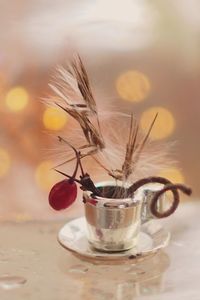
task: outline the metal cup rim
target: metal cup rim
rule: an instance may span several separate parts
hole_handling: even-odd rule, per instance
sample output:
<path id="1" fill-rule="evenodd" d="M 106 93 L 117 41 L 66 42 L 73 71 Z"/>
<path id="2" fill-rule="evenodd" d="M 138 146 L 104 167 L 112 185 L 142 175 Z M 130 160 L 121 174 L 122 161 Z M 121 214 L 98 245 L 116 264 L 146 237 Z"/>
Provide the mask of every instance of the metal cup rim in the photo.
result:
<path id="1" fill-rule="evenodd" d="M 124 202 L 127 203 L 136 204 L 141 201 L 140 200 L 139 198 L 134 199 L 135 197 L 137 195 L 134 195 L 134 197 L 120 198 L 111 198 L 96 196 L 93 198 L 98 202 L 104 203 L 108 202 L 117 203 L 115 204 Z M 96 187 L 111 186 L 118 186 L 122 186 L 123 183 L 119 181 L 117 182 L 118 184 L 116 185 L 116 182 L 114 181 L 103 181 L 95 184 Z M 84 192 L 89 198 L 92 194 L 92 192 L 90 191 L 84 191 Z M 129 184 L 125 185 L 127 186 L 127 187 L 131 185 Z"/>

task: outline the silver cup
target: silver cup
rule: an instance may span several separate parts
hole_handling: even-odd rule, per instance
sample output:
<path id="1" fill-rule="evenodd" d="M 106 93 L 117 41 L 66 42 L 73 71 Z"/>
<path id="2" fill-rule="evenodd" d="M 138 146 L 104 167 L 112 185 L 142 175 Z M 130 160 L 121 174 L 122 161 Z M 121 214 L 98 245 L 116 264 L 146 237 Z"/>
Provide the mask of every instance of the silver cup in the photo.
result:
<path id="1" fill-rule="evenodd" d="M 134 196 L 134 198 L 120 199 L 103 198 L 97 196 L 93 197 L 91 192 L 85 191 L 83 195 L 84 200 L 85 214 L 87 225 L 88 230 L 87 235 L 88 240 L 91 246 L 101 251 L 112 252 L 116 252 L 120 251 L 127 250 L 133 247 L 137 244 L 138 236 L 140 231 L 141 221 L 141 213 L 142 201 L 143 199 L 138 196 Z M 112 183 L 105 182 L 97 185 L 99 187 L 108 186 Z"/>

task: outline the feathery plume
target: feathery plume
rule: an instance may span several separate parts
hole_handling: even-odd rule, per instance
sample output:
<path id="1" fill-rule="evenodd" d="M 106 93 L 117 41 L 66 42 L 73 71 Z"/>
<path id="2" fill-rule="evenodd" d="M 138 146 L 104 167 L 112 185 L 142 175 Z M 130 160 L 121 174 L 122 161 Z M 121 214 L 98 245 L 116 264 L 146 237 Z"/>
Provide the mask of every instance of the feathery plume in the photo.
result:
<path id="1" fill-rule="evenodd" d="M 143 176 L 147 176 L 149 168 L 153 172 L 160 169 L 165 165 L 167 160 L 166 151 L 158 152 L 149 150 L 151 142 L 149 136 L 158 116 L 157 113 L 150 125 L 146 135 L 143 134 L 140 128 L 139 122 L 134 118 L 133 114 L 130 115 L 119 113 L 110 112 L 102 113 L 98 111 L 96 102 L 92 91 L 87 73 L 83 63 L 79 55 L 75 55 L 67 69 L 59 66 L 53 84 L 49 84 L 56 96 L 51 98 L 48 102 L 53 104 L 67 113 L 78 123 L 80 130 L 76 129 L 74 136 L 69 142 L 74 145 L 80 153 L 80 158 L 89 157 L 93 159 L 96 164 L 110 176 L 116 180 L 127 182 L 131 182 L 136 178 Z M 57 168 L 76 159 L 75 155 L 65 155 L 69 158 L 54 166 Z M 62 151 L 66 151 L 66 154 L 71 150 L 67 148 L 66 138 L 59 136 L 58 140 L 64 147 Z M 131 120 L 129 130 L 127 130 L 127 120 Z M 126 124 L 125 130 L 123 130 L 122 123 Z"/>

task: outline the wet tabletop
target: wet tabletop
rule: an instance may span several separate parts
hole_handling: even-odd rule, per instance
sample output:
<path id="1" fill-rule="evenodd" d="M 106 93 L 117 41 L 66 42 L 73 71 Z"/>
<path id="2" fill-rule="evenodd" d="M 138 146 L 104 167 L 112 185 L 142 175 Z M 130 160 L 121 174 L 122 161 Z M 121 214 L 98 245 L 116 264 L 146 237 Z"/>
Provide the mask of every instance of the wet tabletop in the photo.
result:
<path id="1" fill-rule="evenodd" d="M 16 223 L 2 222 L 0 228 L 0 299 L 5 300 L 41 299 L 56 300 L 110 300 L 114 299 L 118 300 L 147 299 L 151 300 L 180 299 L 200 300 L 200 286 L 199 282 L 200 274 L 200 223 L 199 219 L 200 207 L 199 202 L 194 200 L 189 203 L 182 203 L 177 213 L 163 223 L 172 233 L 170 244 L 167 248 L 151 257 L 141 261 L 132 260 L 128 263 L 115 265 L 99 264 L 98 261 L 88 262 L 79 259 L 60 246 L 57 241 L 57 233 L 67 220 L 56 222 L 40 222 Z"/>

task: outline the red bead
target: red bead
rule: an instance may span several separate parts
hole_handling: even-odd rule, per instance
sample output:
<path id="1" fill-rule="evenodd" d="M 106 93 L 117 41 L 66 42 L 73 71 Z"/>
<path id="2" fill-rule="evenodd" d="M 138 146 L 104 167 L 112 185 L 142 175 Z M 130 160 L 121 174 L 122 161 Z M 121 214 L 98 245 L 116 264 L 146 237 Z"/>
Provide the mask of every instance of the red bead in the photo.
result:
<path id="1" fill-rule="evenodd" d="M 52 208 L 56 210 L 60 210 L 65 209 L 72 205 L 72 203 L 76 200 L 77 194 L 77 187 L 75 182 L 73 182 L 69 179 L 70 180 L 64 180 L 55 184 L 52 188 L 49 194 L 49 203 Z"/>

